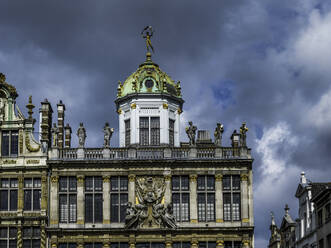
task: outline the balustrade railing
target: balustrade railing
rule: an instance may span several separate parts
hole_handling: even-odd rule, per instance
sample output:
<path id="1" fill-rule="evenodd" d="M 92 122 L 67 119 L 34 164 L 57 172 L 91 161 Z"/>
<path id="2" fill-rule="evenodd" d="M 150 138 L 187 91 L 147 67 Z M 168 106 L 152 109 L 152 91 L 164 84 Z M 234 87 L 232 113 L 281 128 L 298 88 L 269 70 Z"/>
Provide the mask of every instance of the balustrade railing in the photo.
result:
<path id="1" fill-rule="evenodd" d="M 205 148 L 175 147 L 171 148 L 157 147 L 140 147 L 136 148 L 111 148 L 107 149 L 101 148 L 84 148 L 80 149 L 76 148 L 70 148 L 56 149 L 59 151 L 54 153 L 53 149 L 50 156 L 50 160 L 74 160 L 78 159 L 93 160 L 108 160 L 131 159 L 151 159 L 155 160 L 160 159 L 247 159 L 251 158 L 251 149 L 244 147 L 211 147 Z"/>

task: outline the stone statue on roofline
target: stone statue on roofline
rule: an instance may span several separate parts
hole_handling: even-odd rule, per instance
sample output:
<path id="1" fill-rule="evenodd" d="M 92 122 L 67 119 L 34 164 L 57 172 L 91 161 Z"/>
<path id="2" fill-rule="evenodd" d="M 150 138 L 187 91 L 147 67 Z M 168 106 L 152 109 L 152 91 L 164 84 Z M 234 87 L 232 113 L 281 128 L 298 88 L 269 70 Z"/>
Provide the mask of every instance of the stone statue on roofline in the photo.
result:
<path id="1" fill-rule="evenodd" d="M 114 131 L 114 128 L 110 128 L 109 124 L 110 123 L 106 122 L 103 130 L 104 132 L 104 146 L 105 148 L 109 148 L 110 146 L 110 142 L 112 135 Z"/>
<path id="2" fill-rule="evenodd" d="M 240 143 L 242 147 L 246 147 L 246 134 L 248 130 L 248 129 L 245 122 L 243 122 L 242 126 L 240 128 Z"/>
<path id="3" fill-rule="evenodd" d="M 221 123 L 217 123 L 217 125 L 215 129 L 214 136 L 214 142 L 216 146 L 221 146 L 222 140 L 222 135 L 224 131 L 223 125 Z"/>
<path id="4" fill-rule="evenodd" d="M 192 121 L 189 121 L 189 126 L 185 129 L 189 139 L 189 145 L 191 146 L 195 146 L 196 142 L 195 137 L 196 139 L 196 135 L 197 127 L 193 125 Z"/>
<path id="5" fill-rule="evenodd" d="M 80 125 L 77 131 L 78 141 L 78 148 L 84 148 L 86 137 L 87 137 L 85 127 L 84 129 L 83 123 L 80 123 Z"/>
<path id="6" fill-rule="evenodd" d="M 52 138 L 52 147 L 58 147 L 58 138 L 59 130 L 57 126 L 56 127 L 56 123 L 53 123 L 53 127 L 51 128 Z"/>

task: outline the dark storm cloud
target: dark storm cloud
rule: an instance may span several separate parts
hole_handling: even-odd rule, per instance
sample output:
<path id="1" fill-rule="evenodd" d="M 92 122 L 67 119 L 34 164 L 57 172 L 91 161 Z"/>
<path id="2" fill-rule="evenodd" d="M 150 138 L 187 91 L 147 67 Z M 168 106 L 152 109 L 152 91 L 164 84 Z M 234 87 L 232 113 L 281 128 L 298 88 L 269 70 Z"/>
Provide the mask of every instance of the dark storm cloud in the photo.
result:
<path id="1" fill-rule="evenodd" d="M 328 102 L 328 96 L 331 74 L 325 68 L 327 59 L 323 60 L 323 51 L 313 50 L 318 46 L 310 47 L 305 37 L 327 21 L 326 17 L 330 12 L 330 4 L 323 1 L 306 2 L 302 0 L 286 1 L 168 1 L 164 2 L 146 1 L 58 1 L 54 2 L 36 1 L 21 2 L 9 0 L 0 2 L 0 71 L 7 74 L 8 81 L 15 85 L 20 93 L 19 106 L 23 109 L 29 94 L 33 95 L 35 105 L 46 97 L 52 102 L 54 110 L 60 98 L 67 106 L 66 117 L 75 132 L 79 122 L 83 121 L 87 128 L 88 146 L 102 146 L 102 128 L 106 120 L 117 129 L 118 123 L 114 102 L 118 80 L 124 81 L 144 59 L 145 47 L 139 33 L 145 25 L 152 25 L 156 30 L 152 41 L 156 51 L 153 60 L 176 81 L 180 80 L 185 101 L 182 121 L 193 120 L 199 128 L 212 130 L 219 121 L 225 124 L 224 143 L 228 145 L 231 132 L 245 120 L 249 127 L 248 144 L 253 147 L 255 180 L 254 187 L 263 197 L 255 195 L 256 247 L 263 247 L 268 237 L 269 211 L 274 210 L 277 216 L 281 216 L 286 202 L 293 208 L 291 214 L 295 219 L 297 204 L 293 197 L 299 178 L 299 170 L 306 170 L 313 181 L 326 180 L 321 170 L 329 170 L 330 158 L 329 151 L 331 136 L 331 120 L 315 113 L 315 109 L 323 113 Z M 262 194 L 271 186 L 282 199 L 272 200 L 269 194 Z M 313 34 L 327 41 L 322 30 Z M 278 170 L 278 177 L 273 176 L 272 169 Z M 117 144 L 118 135 L 114 134 L 113 143 Z M 321 54 L 318 60 L 312 54 Z"/>

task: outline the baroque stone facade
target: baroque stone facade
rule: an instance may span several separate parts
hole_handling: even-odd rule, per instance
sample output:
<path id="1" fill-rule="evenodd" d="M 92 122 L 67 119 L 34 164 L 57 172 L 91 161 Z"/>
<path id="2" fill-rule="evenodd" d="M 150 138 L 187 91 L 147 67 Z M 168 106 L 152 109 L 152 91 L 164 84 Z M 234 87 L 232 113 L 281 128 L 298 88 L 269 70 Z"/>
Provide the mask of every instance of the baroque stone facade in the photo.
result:
<path id="1" fill-rule="evenodd" d="M 40 139 L 36 141 L 33 134 L 32 99 L 28 102 L 29 117 L 25 118 L 18 108 L 15 115 L 15 99 L 17 95 L 15 88 L 6 83 L 4 78 L 0 83 L 1 105 L 1 170 L 0 174 L 1 188 L 1 196 L 6 194 L 13 198 L 7 200 L 8 209 L 2 209 L 4 199 L 0 199 L 0 228 L 8 228 L 8 235 L 0 240 L 18 247 L 61 247 L 122 248 L 169 247 L 184 248 L 189 247 L 220 248 L 240 247 L 249 248 L 254 247 L 254 231 L 252 177 L 252 161 L 250 150 L 246 145 L 246 123 L 241 128 L 238 134 L 235 130 L 231 137 L 232 147 L 222 147 L 223 124 L 218 123 L 215 130 L 215 141 L 213 142 L 208 131 L 199 129 L 191 123 L 187 129 L 189 142 L 179 142 L 179 125 L 183 104 L 180 83 L 176 83 L 151 60 L 151 54 L 148 52 L 144 63 L 124 82 L 118 84 L 118 95 L 115 102 L 119 116 L 119 147 L 110 147 L 110 141 L 113 131 L 107 123 L 104 128 L 104 146 L 99 148 L 87 148 L 85 142 L 88 132 L 82 122 L 76 131 L 79 145 L 76 149 L 71 147 L 71 126 L 64 124 L 65 105 L 61 102 L 57 105 L 58 123 L 52 123 L 52 108 L 47 99 L 41 103 L 40 114 Z M 17 207 L 9 205 L 17 199 Z M 9 233 L 17 231 L 17 239 Z M 9 151 L 3 148 L 7 146 Z"/>

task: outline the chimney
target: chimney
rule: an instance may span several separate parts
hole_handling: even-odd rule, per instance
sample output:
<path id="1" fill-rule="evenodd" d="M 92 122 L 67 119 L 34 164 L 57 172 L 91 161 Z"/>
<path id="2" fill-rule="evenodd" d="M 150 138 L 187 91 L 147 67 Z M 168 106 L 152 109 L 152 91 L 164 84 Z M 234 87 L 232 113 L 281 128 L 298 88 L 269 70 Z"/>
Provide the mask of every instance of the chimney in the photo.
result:
<path id="1" fill-rule="evenodd" d="M 58 146 L 59 148 L 63 148 L 64 146 L 64 116 L 65 106 L 62 102 L 62 100 L 59 100 L 61 101 L 57 104 L 58 118 L 58 131 L 59 129 L 58 138 Z"/>
<path id="2" fill-rule="evenodd" d="M 72 130 L 68 123 L 67 124 L 64 129 L 65 137 L 65 148 L 70 148 L 71 146 L 71 136 Z"/>
<path id="3" fill-rule="evenodd" d="M 301 172 L 301 176 L 300 181 L 301 184 L 306 184 L 307 182 L 305 175 L 305 172 Z"/>
<path id="4" fill-rule="evenodd" d="M 49 146 L 50 148 L 52 139 L 51 135 L 52 121 L 52 115 L 53 111 L 51 105 L 46 98 L 42 103 L 41 101 L 41 107 L 39 111 L 40 115 L 40 142 L 42 143 L 46 143 L 48 148 Z"/>

